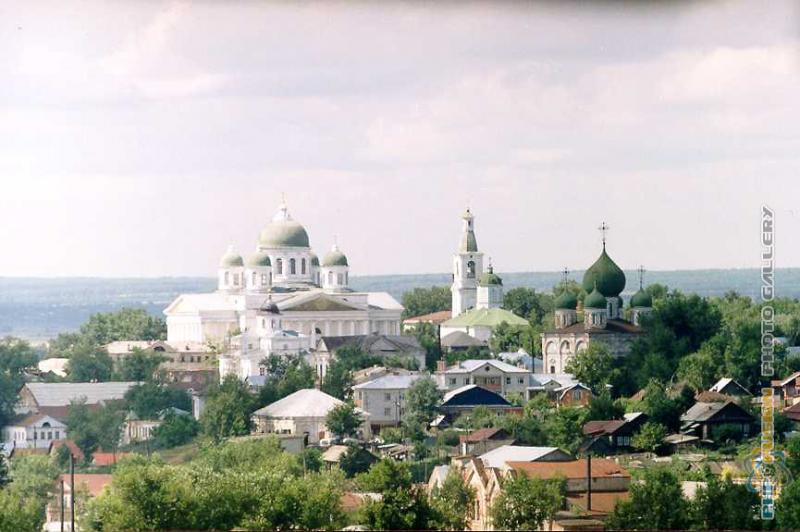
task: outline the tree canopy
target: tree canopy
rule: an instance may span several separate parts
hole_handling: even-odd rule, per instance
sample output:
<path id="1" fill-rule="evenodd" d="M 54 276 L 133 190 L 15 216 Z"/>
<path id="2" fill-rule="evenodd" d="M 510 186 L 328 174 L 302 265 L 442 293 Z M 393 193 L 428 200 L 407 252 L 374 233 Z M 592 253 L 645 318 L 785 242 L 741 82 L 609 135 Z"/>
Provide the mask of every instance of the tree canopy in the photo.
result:
<path id="1" fill-rule="evenodd" d="M 431 313 L 451 309 L 452 295 L 449 287 L 445 286 L 433 286 L 428 288 L 417 287 L 410 291 L 406 292 L 402 295 L 402 304 L 404 308 L 403 314 L 403 318 L 417 316 Z"/>

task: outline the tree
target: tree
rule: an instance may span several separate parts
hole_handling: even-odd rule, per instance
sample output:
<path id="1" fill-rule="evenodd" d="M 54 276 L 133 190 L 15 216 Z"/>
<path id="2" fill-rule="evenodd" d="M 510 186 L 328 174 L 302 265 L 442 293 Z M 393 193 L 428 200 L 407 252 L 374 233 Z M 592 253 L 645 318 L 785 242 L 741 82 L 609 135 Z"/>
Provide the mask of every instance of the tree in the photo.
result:
<path id="1" fill-rule="evenodd" d="M 125 412 L 119 408 L 120 404 L 110 403 L 103 406 L 96 412 L 92 416 L 91 420 L 99 447 L 106 451 L 115 453 L 118 447 L 122 431 L 122 427 L 125 417 Z"/>
<path id="2" fill-rule="evenodd" d="M 684 410 L 683 405 L 680 401 L 669 397 L 663 384 L 655 380 L 651 380 L 645 388 L 644 398 L 640 406 L 642 410 L 647 414 L 650 421 L 664 425 L 669 430 L 676 431 L 680 425 L 680 416 Z"/>
<path id="3" fill-rule="evenodd" d="M 107 381 L 112 377 L 113 363 L 105 349 L 82 340 L 81 342 L 73 346 L 69 354 L 69 360 L 66 367 L 67 376 L 71 382 L 102 382 Z"/>
<path id="4" fill-rule="evenodd" d="M 199 423 L 190 415 L 184 415 L 178 414 L 173 411 L 167 411 L 161 424 L 153 430 L 152 434 L 154 446 L 158 448 L 170 448 L 185 444 L 191 441 L 198 433 L 200 429 Z"/>
<path id="5" fill-rule="evenodd" d="M 663 440 L 667 435 L 667 431 L 665 427 L 659 423 L 647 422 L 640 429 L 633 437 L 631 441 L 634 448 L 646 451 L 655 452 L 664 446 Z"/>
<path id="6" fill-rule="evenodd" d="M 597 342 L 593 342 L 584 350 L 580 351 L 571 359 L 567 365 L 567 372 L 572 373 L 578 381 L 590 387 L 594 392 L 598 393 L 614 381 L 615 370 L 614 365 L 614 359 L 610 349 L 605 345 Z"/>
<path id="7" fill-rule="evenodd" d="M 371 465 L 377 460 L 370 452 L 355 445 L 350 445 L 347 451 L 340 457 L 339 466 L 347 478 L 352 478 L 361 473 L 368 471 Z"/>
<path id="8" fill-rule="evenodd" d="M 291 356 L 283 357 L 275 355 L 271 355 L 260 364 L 265 367 L 267 378 L 265 384 L 259 393 L 257 404 L 265 406 L 281 399 L 299 390 L 313 388 L 316 375 L 315 370 L 299 356 Z"/>
<path id="9" fill-rule="evenodd" d="M 382 494 L 381 500 L 371 500 L 362 508 L 361 515 L 362 522 L 371 530 L 405 530 L 428 529 L 432 511 L 426 497 L 413 487 L 411 474 L 407 464 L 390 459 L 384 459 L 374 464 L 369 471 L 358 476 L 356 482 L 361 489 Z"/>
<path id="10" fill-rule="evenodd" d="M 547 480 L 523 475 L 507 477 L 502 484 L 502 491 L 492 506 L 491 515 L 493 524 L 496 528 L 504 530 L 542 530 L 545 523 L 553 520 L 557 511 L 563 507 L 565 494 L 565 483 L 563 479 Z"/>
<path id="11" fill-rule="evenodd" d="M 610 529 L 646 530 L 661 529 L 685 529 L 689 523 L 687 518 L 688 512 L 688 505 L 683 495 L 680 483 L 675 475 L 665 467 L 656 467 L 645 470 L 643 483 L 630 485 L 630 500 L 618 502 L 614 510 L 606 522 L 606 527 Z"/>
<path id="12" fill-rule="evenodd" d="M 608 420 L 621 418 L 625 412 L 624 408 L 619 400 L 612 399 L 608 389 L 603 389 L 599 394 L 590 401 L 586 421 L 599 420 Z"/>
<path id="13" fill-rule="evenodd" d="M 504 321 L 497 325 L 492 332 L 489 344 L 491 351 L 497 353 L 502 352 L 515 351 L 521 348 L 529 352 L 535 352 L 538 337 L 535 334 L 533 328 L 529 325 L 510 325 Z"/>
<path id="14" fill-rule="evenodd" d="M 166 340 L 166 324 L 164 320 L 158 317 L 149 315 L 144 309 L 124 308 L 119 311 L 93 314 L 85 324 L 80 327 L 80 334 L 85 338 L 89 338 L 94 345 L 101 346 L 114 341 L 125 340 Z"/>
<path id="15" fill-rule="evenodd" d="M 36 366 L 38 358 L 30 344 L 22 340 L 11 337 L 7 337 L 0 340 L 0 426 L 5 426 L 15 415 L 14 408 L 18 399 L 18 391 L 24 384 L 24 373 L 28 369 Z"/>
<path id="16" fill-rule="evenodd" d="M 120 378 L 124 381 L 147 381 L 152 380 L 157 370 L 162 363 L 169 359 L 163 355 L 154 351 L 146 351 L 135 347 L 132 352 L 121 360 L 119 370 Z"/>
<path id="17" fill-rule="evenodd" d="M 455 468 L 450 468 L 441 486 L 436 486 L 431 493 L 431 505 L 434 511 L 434 527 L 443 530 L 462 530 L 466 529 L 467 516 L 475 500 L 476 494 L 474 489 L 466 484 L 460 472 Z"/>
<path id="18" fill-rule="evenodd" d="M 433 286 L 429 288 L 424 288 L 418 287 L 409 292 L 405 292 L 402 296 L 402 304 L 404 308 L 403 314 L 403 318 L 422 315 L 445 310 L 451 310 L 452 296 L 449 286 Z"/>
<path id="19" fill-rule="evenodd" d="M 544 419 L 543 427 L 543 431 L 547 438 L 548 445 L 562 448 L 575 453 L 583 440 L 583 435 L 582 428 L 585 422 L 587 413 L 585 409 L 578 407 L 562 407 L 548 412 Z"/>
<path id="20" fill-rule="evenodd" d="M 542 325 L 542 321 L 545 316 L 553 310 L 553 304 L 554 298 L 548 295 L 542 294 L 538 294 L 534 289 L 522 287 L 510 289 L 504 294 L 503 303 L 503 308 L 527 319 L 531 325 Z"/>
<path id="21" fill-rule="evenodd" d="M 777 519 L 778 528 L 782 530 L 796 530 L 800 529 L 800 481 L 795 480 L 782 488 L 780 495 L 775 504 L 775 512 Z"/>
<path id="22" fill-rule="evenodd" d="M 8 477 L 8 466 L 7 461 L 4 455 L 0 453 L 0 490 L 7 485 L 9 480 Z"/>
<path id="23" fill-rule="evenodd" d="M 99 446 L 99 436 L 97 432 L 97 427 L 93 421 L 93 414 L 86 405 L 85 398 L 77 401 L 72 401 L 68 409 L 67 417 L 65 421 L 70 437 L 81 450 L 87 462 L 91 462 L 92 456 Z"/>
<path id="24" fill-rule="evenodd" d="M 413 333 L 426 353 L 425 358 L 425 363 L 427 368 L 434 368 L 438 360 L 442 359 L 442 352 L 439 343 L 439 330 L 437 326 L 432 323 L 419 323 L 414 328 Z"/>
<path id="25" fill-rule="evenodd" d="M 760 528 L 760 523 L 756 518 L 760 501 L 758 495 L 746 486 L 734 484 L 730 478 L 721 480 L 713 476 L 708 479 L 705 487 L 698 488 L 695 498 L 689 503 L 690 513 L 693 528 L 704 530 L 714 529 L 721 530 L 751 530 Z"/>
<path id="26" fill-rule="evenodd" d="M 125 393 L 125 400 L 129 409 L 133 411 L 140 419 L 156 419 L 160 413 L 166 409 L 175 408 L 186 411 L 191 411 L 192 407 L 191 398 L 185 390 L 177 389 L 153 382 L 146 382 L 132 387 Z"/>
<path id="27" fill-rule="evenodd" d="M 252 422 L 250 417 L 253 410 L 253 399 L 248 390 L 247 385 L 242 382 L 234 375 L 227 375 L 221 385 L 211 390 L 203 413 L 200 420 L 203 433 L 215 441 L 231 436 L 245 435 L 250 433 Z"/>
<path id="28" fill-rule="evenodd" d="M 326 419 L 326 426 L 332 433 L 340 437 L 353 436 L 357 433 L 364 421 L 363 417 L 356 409 L 352 403 L 343 403 L 336 406 L 328 412 Z"/>
<path id="29" fill-rule="evenodd" d="M 406 415 L 403 421 L 406 428 L 412 433 L 417 434 L 429 423 L 433 420 L 438 410 L 442 395 L 435 382 L 430 376 L 425 376 L 416 380 L 409 388 L 406 393 Z"/>

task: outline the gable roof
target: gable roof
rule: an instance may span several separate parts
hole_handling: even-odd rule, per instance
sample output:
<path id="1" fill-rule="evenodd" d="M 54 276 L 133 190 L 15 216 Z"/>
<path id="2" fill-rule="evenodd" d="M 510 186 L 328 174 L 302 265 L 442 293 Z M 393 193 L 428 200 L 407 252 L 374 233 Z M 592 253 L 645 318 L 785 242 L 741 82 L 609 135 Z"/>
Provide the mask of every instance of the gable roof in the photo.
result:
<path id="1" fill-rule="evenodd" d="M 102 493 L 103 489 L 111 483 L 113 479 L 113 474 L 98 474 L 74 473 L 74 479 L 76 487 L 76 491 L 86 490 L 91 497 L 96 497 Z M 71 485 L 69 474 L 63 474 L 58 478 L 63 484 L 65 490 L 69 490 Z"/>
<path id="2" fill-rule="evenodd" d="M 466 385 L 459 388 L 452 390 L 444 395 L 441 406 L 477 406 L 481 405 L 490 406 L 511 406 L 509 402 L 499 394 L 476 385 Z"/>
<path id="3" fill-rule="evenodd" d="M 496 428 L 483 428 L 476 430 L 470 434 L 466 435 L 460 435 L 459 439 L 461 443 L 477 443 L 493 439 L 509 439 L 510 437 L 509 433 L 504 429 L 495 427 Z"/>
<path id="4" fill-rule="evenodd" d="M 413 324 L 427 322 L 437 324 L 444 322 L 452 317 L 452 310 L 442 310 L 444 311 L 439 311 L 407 318 L 403 321 L 407 324 Z"/>
<path id="5" fill-rule="evenodd" d="M 752 420 L 753 417 L 742 408 L 734 402 L 730 400 L 724 403 L 713 403 L 697 402 L 681 416 L 681 421 L 696 422 L 702 422 L 707 421 L 715 417 L 725 410 L 736 410 L 738 415 L 743 418 L 748 418 Z"/>
<path id="6" fill-rule="evenodd" d="M 441 325 L 447 327 L 464 327 L 483 326 L 493 328 L 505 321 L 508 325 L 529 325 L 528 321 L 510 311 L 500 308 L 493 308 L 489 309 L 483 308 L 470 310 L 446 321 Z"/>
<path id="7" fill-rule="evenodd" d="M 572 457 L 568 454 L 556 447 L 523 446 L 507 445 L 503 445 L 483 454 L 478 457 L 485 467 L 504 467 L 507 462 L 531 462 L 539 460 L 553 454 L 563 455 L 566 460 Z M 546 462 L 551 465 L 554 462 Z"/>
<path id="8" fill-rule="evenodd" d="M 584 424 L 583 429 L 583 435 L 612 434 L 622 427 L 626 422 L 626 420 L 600 420 L 590 421 Z"/>
<path id="9" fill-rule="evenodd" d="M 531 374 L 527 369 L 518 367 L 496 359 L 471 359 L 458 362 L 459 363 L 446 369 L 444 374 L 457 374 L 470 373 L 475 371 L 486 365 L 493 367 L 505 373 L 512 373 Z"/>
<path id="10" fill-rule="evenodd" d="M 314 388 L 298 390 L 282 399 L 255 411 L 252 415 L 283 418 L 300 418 L 304 417 L 325 418 L 330 410 L 344 403 L 340 400 Z M 357 409 L 363 416 L 367 414 Z"/>
<path id="11" fill-rule="evenodd" d="M 30 427 L 38 424 L 47 422 L 50 423 L 53 428 L 65 428 L 66 426 L 62 421 L 52 416 L 42 413 L 31 413 L 27 414 L 24 414 L 14 419 L 7 424 L 13 426 Z"/>
<path id="12" fill-rule="evenodd" d="M 587 460 L 585 458 L 569 461 L 546 462 L 526 461 L 507 461 L 508 467 L 512 470 L 534 478 L 549 479 L 557 477 L 563 477 L 567 479 L 581 479 L 586 477 L 587 471 Z M 630 478 L 630 473 L 614 461 L 603 458 L 592 458 L 591 463 L 591 478 Z"/>
<path id="13" fill-rule="evenodd" d="M 442 346 L 451 348 L 456 347 L 470 347 L 474 346 L 479 347 L 488 345 L 487 343 L 471 336 L 463 331 L 454 331 L 442 337 L 441 340 Z"/>
<path id="14" fill-rule="evenodd" d="M 780 382 L 780 386 L 782 387 L 787 385 L 788 384 L 793 382 L 799 378 L 800 378 L 800 371 L 798 371 L 791 374 Z"/>
<path id="15" fill-rule="evenodd" d="M 708 390 L 712 392 L 725 393 L 729 395 L 732 393 L 739 395 L 751 395 L 751 393 L 744 387 L 732 378 L 722 378 L 712 386 Z M 726 392 L 723 390 L 730 385 L 733 385 L 733 389 Z"/>
<path id="16" fill-rule="evenodd" d="M 33 396 L 39 407 L 69 406 L 71 401 L 85 398 L 88 405 L 96 404 L 106 401 L 122 399 L 127 391 L 132 387 L 138 384 L 137 382 L 104 382 L 100 383 L 28 383 L 24 386 Z"/>
<path id="17" fill-rule="evenodd" d="M 364 310 L 359 306 L 328 295 L 320 292 L 315 292 L 310 298 L 305 293 L 300 297 L 283 301 L 277 304 L 281 311 L 313 312 L 320 311 L 345 311 Z"/>
<path id="18" fill-rule="evenodd" d="M 424 351 L 419 341 L 415 336 L 407 335 L 390 335 L 371 334 L 367 335 L 333 336 L 324 336 L 320 337 L 320 341 L 324 346 L 328 352 L 333 352 L 343 347 L 354 347 L 366 352 L 373 354 L 402 354 L 412 352 L 420 352 Z"/>
<path id="19" fill-rule="evenodd" d="M 398 390 L 407 389 L 417 380 L 424 376 L 420 374 L 400 375 L 388 374 L 369 381 L 353 386 L 353 389 L 366 390 Z"/>

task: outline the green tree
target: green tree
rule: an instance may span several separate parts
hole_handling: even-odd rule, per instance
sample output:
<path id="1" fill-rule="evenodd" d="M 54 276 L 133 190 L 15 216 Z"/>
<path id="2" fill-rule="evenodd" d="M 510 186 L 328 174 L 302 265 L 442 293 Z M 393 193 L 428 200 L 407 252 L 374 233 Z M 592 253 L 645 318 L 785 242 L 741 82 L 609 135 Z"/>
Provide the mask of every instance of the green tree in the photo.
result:
<path id="1" fill-rule="evenodd" d="M 522 287 L 510 289 L 504 294 L 503 303 L 503 308 L 508 310 L 519 316 L 526 318 L 533 325 L 542 325 L 542 320 L 547 314 L 553 310 L 553 304 L 554 298 L 548 295 L 542 294 L 538 294 L 534 289 Z"/>
<path id="2" fill-rule="evenodd" d="M 390 459 L 384 459 L 374 464 L 370 470 L 358 476 L 356 480 L 358 486 L 367 491 L 378 492 L 382 496 L 380 500 L 370 500 L 361 510 L 361 520 L 370 530 L 410 530 L 430 528 L 432 512 L 426 496 L 413 487 L 411 474 L 407 464 Z"/>
<path id="3" fill-rule="evenodd" d="M 689 523 L 688 518 L 688 504 L 684 498 L 678 478 L 669 469 L 662 467 L 656 467 L 645 470 L 642 484 L 635 483 L 630 486 L 630 500 L 618 502 L 614 510 L 606 522 L 606 527 L 610 529 L 626 530 L 685 529 Z"/>
<path id="4" fill-rule="evenodd" d="M 92 315 L 89 319 L 80 329 L 80 334 L 84 337 L 90 339 L 94 345 L 102 346 L 114 341 L 125 340 L 166 340 L 166 324 L 163 319 L 149 314 L 142 309 L 125 308 L 115 312 L 99 313 Z"/>
<path id="5" fill-rule="evenodd" d="M 211 390 L 204 410 L 200 420 L 203 433 L 214 441 L 219 441 L 224 438 L 231 436 L 245 435 L 250 433 L 252 423 L 251 416 L 253 409 L 253 399 L 249 392 L 246 384 L 242 382 L 234 375 L 228 375 L 219 386 Z"/>
<path id="6" fill-rule="evenodd" d="M 782 488 L 780 495 L 775 504 L 775 513 L 777 520 L 777 525 L 780 530 L 796 530 L 800 529 L 800 481 L 795 480 Z"/>
<path id="7" fill-rule="evenodd" d="M 0 453 L 0 490 L 9 482 L 8 475 L 8 466 L 7 461 L 4 455 Z"/>
<path id="8" fill-rule="evenodd" d="M 404 308 L 403 318 L 422 315 L 445 310 L 451 310 L 452 296 L 449 286 L 433 286 L 429 288 L 418 287 L 409 292 L 405 292 L 402 296 L 402 304 Z"/>
<path id="9" fill-rule="evenodd" d="M 122 381 L 148 381 L 153 379 L 157 370 L 162 363 L 168 360 L 164 355 L 154 351 L 148 351 L 136 348 L 132 352 L 121 360 L 118 370 Z"/>
<path id="10" fill-rule="evenodd" d="M 107 352 L 100 346 L 91 344 L 84 340 L 73 346 L 69 354 L 69 360 L 66 367 L 67 376 L 71 382 L 104 382 L 111 379 L 113 368 L 113 363 Z"/>
<path id="11" fill-rule="evenodd" d="M 631 441 L 634 448 L 646 451 L 655 452 L 664 446 L 663 440 L 667 435 L 667 431 L 665 427 L 659 423 L 647 422 L 640 429 L 633 437 Z"/>
<path id="12" fill-rule="evenodd" d="M 675 431 L 679 429 L 680 423 L 680 417 L 684 410 L 684 406 L 682 402 L 669 396 L 663 384 L 653 379 L 645 388 L 645 394 L 640 406 L 643 412 L 647 414 L 650 421 L 664 425 L 668 430 Z"/>
<path id="13" fill-rule="evenodd" d="M 368 471 L 371 465 L 377 461 L 377 460 L 370 452 L 355 445 L 350 445 L 347 451 L 341 456 L 339 463 L 339 468 L 343 471 L 347 478 L 352 478 L 361 473 Z"/>
<path id="14" fill-rule="evenodd" d="M 520 475 L 507 477 L 503 482 L 502 491 L 492 506 L 491 513 L 492 522 L 495 527 L 502 530 L 543 530 L 545 523 L 553 520 L 557 511 L 564 507 L 565 483 L 562 479 L 547 480 Z"/>
<path id="15" fill-rule="evenodd" d="M 13 337 L 5 337 L 0 342 L 0 426 L 5 426 L 15 415 L 14 408 L 18 399 L 18 391 L 24 384 L 24 374 L 27 369 L 35 367 L 38 359 L 35 351 L 27 342 Z"/>
<path id="16" fill-rule="evenodd" d="M 68 409 L 68 413 L 65 422 L 67 426 L 70 437 L 81 450 L 87 462 L 91 462 L 92 456 L 100 444 L 97 426 L 94 422 L 94 415 L 86 404 L 85 399 L 72 401 Z"/>
<path id="17" fill-rule="evenodd" d="M 125 400 L 129 409 L 133 411 L 141 419 L 156 419 L 164 409 L 175 408 L 186 411 L 192 411 L 191 396 L 184 390 L 178 389 L 154 382 L 145 382 L 132 387 L 125 393 Z"/>
<path id="18" fill-rule="evenodd" d="M 416 380 L 409 388 L 406 393 L 406 414 L 403 421 L 404 425 L 409 432 L 417 435 L 434 419 L 441 401 L 442 395 L 435 382 L 430 376 L 425 376 Z"/>
<path id="19" fill-rule="evenodd" d="M 283 357 L 275 355 L 271 355 L 260 364 L 265 367 L 267 378 L 264 387 L 260 390 L 257 403 L 261 406 L 265 406 L 281 399 L 299 390 L 313 388 L 316 376 L 315 370 L 299 356 L 293 356 Z"/>
<path id="20" fill-rule="evenodd" d="M 587 413 L 584 408 L 576 407 L 563 407 L 549 411 L 545 417 L 543 425 L 543 431 L 546 436 L 549 445 L 561 448 L 575 453 L 583 439 L 583 435 L 582 428 L 585 422 Z"/>
<path id="21" fill-rule="evenodd" d="M 528 325 L 510 325 L 504 321 L 497 325 L 492 332 L 489 344 L 490 348 L 494 353 L 515 351 L 521 348 L 529 352 L 535 352 L 538 336 L 534 333 L 534 329 Z"/>
<path id="22" fill-rule="evenodd" d="M 425 351 L 425 363 L 427 368 L 435 368 L 437 361 L 442 358 L 442 352 L 439 343 L 439 330 L 437 326 L 431 323 L 419 323 L 411 332 L 417 339 Z"/>
<path id="23" fill-rule="evenodd" d="M 166 412 L 162 423 L 153 430 L 153 442 L 155 447 L 160 448 L 170 448 L 188 443 L 199 433 L 200 427 L 199 423 L 190 415 L 182 415 L 170 410 Z"/>
<path id="24" fill-rule="evenodd" d="M 356 435 L 364 420 L 361 414 L 352 403 L 345 403 L 338 405 L 330 410 L 326 418 L 326 427 L 334 434 L 341 437 Z"/>
<path id="25" fill-rule="evenodd" d="M 705 487 L 699 487 L 694 499 L 689 503 L 690 519 L 692 523 L 692 528 L 702 530 L 716 529 L 721 530 L 751 530 L 760 528 L 760 522 L 756 519 L 760 502 L 757 494 L 749 490 L 747 486 L 734 484 L 730 479 L 721 480 L 713 476 L 708 479 Z"/>
<path id="26" fill-rule="evenodd" d="M 432 490 L 430 498 L 434 516 L 434 528 L 442 530 L 462 530 L 466 529 L 467 516 L 475 500 L 476 494 L 474 489 L 466 484 L 460 472 L 455 468 L 451 467 L 443 482 Z"/>
<path id="27" fill-rule="evenodd" d="M 587 414 L 586 421 L 620 419 L 625 412 L 624 408 L 619 400 L 612 399 L 609 390 L 603 389 L 595 398 L 590 401 Z"/>
<path id="28" fill-rule="evenodd" d="M 597 342 L 593 342 L 584 350 L 580 351 L 571 359 L 567 365 L 567 372 L 572 373 L 578 381 L 588 386 L 596 393 L 598 393 L 615 380 L 614 358 L 610 350 L 606 345 Z"/>

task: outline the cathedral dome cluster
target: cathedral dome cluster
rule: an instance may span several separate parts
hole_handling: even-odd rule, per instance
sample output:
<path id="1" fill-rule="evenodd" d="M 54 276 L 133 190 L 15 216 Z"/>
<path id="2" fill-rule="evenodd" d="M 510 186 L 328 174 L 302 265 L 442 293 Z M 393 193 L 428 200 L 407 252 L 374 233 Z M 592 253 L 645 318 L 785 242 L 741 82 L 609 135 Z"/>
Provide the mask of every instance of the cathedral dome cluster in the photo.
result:
<path id="1" fill-rule="evenodd" d="M 283 202 L 274 216 L 259 234 L 256 251 L 245 260 L 231 248 L 227 252 L 220 261 L 218 289 L 227 292 L 270 292 L 275 286 L 284 289 L 302 289 L 321 287 L 333 292 L 338 291 L 348 291 L 349 273 L 349 266 L 347 258 L 335 245 L 321 265 L 318 256 L 311 250 L 307 230 L 289 214 L 287 206 Z"/>

